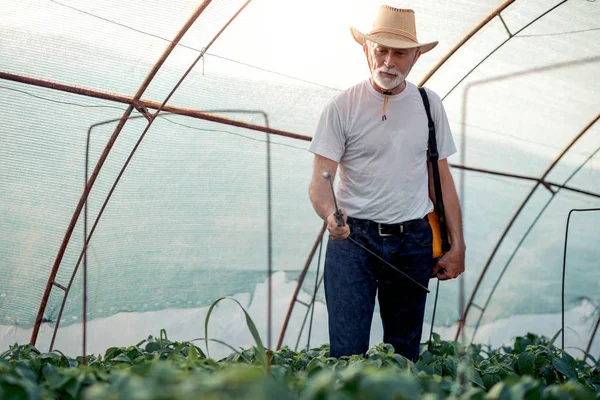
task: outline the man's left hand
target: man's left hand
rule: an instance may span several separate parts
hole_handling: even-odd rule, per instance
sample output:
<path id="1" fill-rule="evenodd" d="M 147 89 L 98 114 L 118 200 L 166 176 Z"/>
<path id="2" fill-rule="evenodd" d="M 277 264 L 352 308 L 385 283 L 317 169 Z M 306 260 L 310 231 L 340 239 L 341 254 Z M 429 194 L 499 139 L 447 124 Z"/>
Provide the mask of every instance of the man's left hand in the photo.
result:
<path id="1" fill-rule="evenodd" d="M 465 250 L 457 246 L 451 248 L 451 250 L 446 253 L 433 268 L 433 275 L 437 277 L 440 280 L 445 280 L 454 279 L 464 272 L 465 268 Z"/>

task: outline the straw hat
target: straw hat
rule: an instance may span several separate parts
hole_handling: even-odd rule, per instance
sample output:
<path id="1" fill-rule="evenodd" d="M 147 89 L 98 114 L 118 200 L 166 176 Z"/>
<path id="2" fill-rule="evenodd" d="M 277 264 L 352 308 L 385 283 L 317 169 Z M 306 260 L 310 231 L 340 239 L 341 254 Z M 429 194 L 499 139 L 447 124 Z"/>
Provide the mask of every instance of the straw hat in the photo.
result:
<path id="1" fill-rule="evenodd" d="M 437 41 L 428 43 L 419 43 L 417 39 L 415 21 L 414 11 L 409 9 L 398 9 L 390 6 L 382 5 L 379 10 L 371 31 L 366 34 L 361 33 L 353 27 L 350 27 L 351 33 L 353 37 L 358 43 L 362 45 L 368 40 L 390 48 L 420 48 L 422 54 L 434 48 L 438 43 Z"/>

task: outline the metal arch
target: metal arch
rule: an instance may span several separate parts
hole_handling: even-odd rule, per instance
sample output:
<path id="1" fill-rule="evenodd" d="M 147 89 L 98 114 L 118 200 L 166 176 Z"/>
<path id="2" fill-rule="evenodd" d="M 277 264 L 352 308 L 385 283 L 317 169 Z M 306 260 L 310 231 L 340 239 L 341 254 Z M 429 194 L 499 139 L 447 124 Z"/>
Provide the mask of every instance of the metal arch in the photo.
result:
<path id="1" fill-rule="evenodd" d="M 513 34 L 507 31 L 509 36 L 505 41 L 500 44 L 472 68 L 460 79 L 456 83 L 442 98 L 442 101 L 459 86 L 469 75 L 498 50 L 505 44 L 509 41 L 516 35 L 526 29 L 531 25 L 536 22 L 540 19 L 568 1 L 569 0 L 564 0 L 557 4 L 540 15 L 527 24 L 519 30 Z M 481 25 L 478 30 L 494 18 L 489 18 L 495 16 L 493 13 L 492 15 L 488 16 L 489 20 L 486 21 L 485 24 Z M 466 41 L 461 42 L 461 47 Z M 506 28 L 506 25 L 502 19 L 502 21 L 502 22 Z M 432 75 L 428 74 L 427 79 Z M 458 48 L 455 48 L 454 51 L 458 50 Z M 472 32 L 472 36 L 476 32 Z M 450 57 L 451 53 L 446 59 Z M 501 15 L 498 12 L 497 15 Z"/>
<path id="2" fill-rule="evenodd" d="M 466 307 L 461 316 L 461 321 L 465 322 L 470 308 L 473 304 L 473 300 L 494 257 L 508 232 L 534 193 L 540 185 L 540 181 L 534 185 L 534 186 L 521 205 L 510 220 L 484 266 L 468 300 Z M 600 119 L 600 113 L 595 118 L 590 121 L 569 144 L 545 171 L 540 180 L 544 180 L 561 159 L 584 134 Z M 461 328 L 460 323 L 454 338 L 456 340 L 460 334 Z"/>
<path id="3" fill-rule="evenodd" d="M 480 314 L 471 338 L 471 342 L 473 342 L 481 322 L 489 304 L 499 284 L 517 252 L 518 252 L 524 242 L 545 211 L 549 206 L 551 202 L 555 199 L 555 196 L 561 188 L 559 185 L 559 189 L 555 192 L 551 191 L 552 195 L 539 212 L 535 219 L 531 223 L 529 227 L 520 240 L 509 258 L 506 262 L 504 267 L 498 276 L 494 285 L 484 305 L 480 309 Z M 564 183 L 569 182 L 581 169 L 588 162 L 600 151 L 600 146 L 576 169 L 571 174 Z M 599 194 L 594 196 L 600 198 Z M 563 333 L 564 335 L 564 328 Z"/>
<path id="4" fill-rule="evenodd" d="M 491 21 L 503 11 L 510 5 L 517 0 L 507 0 L 499 6 L 487 16 L 468 33 L 430 70 L 421 80 L 418 85 L 419 87 L 423 86 L 448 59 L 453 55 L 470 39 Z"/>
<path id="5" fill-rule="evenodd" d="M 600 325 L 600 316 L 599 314 L 589 339 L 588 344 L 586 348 L 583 360 L 585 362 L 591 350 L 592 344 L 597 332 Z"/>
<path id="6" fill-rule="evenodd" d="M 600 113 L 594 120 L 590 122 L 582 132 L 570 143 L 547 169 L 533 188 L 520 207 L 513 216 L 502 234 L 483 268 L 466 305 L 464 303 L 464 278 L 460 277 L 459 304 L 459 311 L 461 314 L 454 339 L 457 340 L 466 322 L 466 317 L 481 283 L 495 255 L 507 234 L 519 215 L 526 205 L 539 185 L 544 182 L 547 176 L 554 167 L 584 133 L 600 118 Z M 562 62 L 515 72 L 484 79 L 469 83 L 463 92 L 462 109 L 462 124 L 461 161 L 464 166 L 466 148 L 466 130 L 467 100 L 470 90 L 474 87 L 499 81 L 557 69 L 600 62 L 600 57 L 589 57 L 573 61 Z M 464 202 L 464 179 L 461 179 L 460 186 L 461 198 Z"/>
<path id="7" fill-rule="evenodd" d="M 55 340 L 62 318 L 67 299 L 79 268 L 80 263 L 77 263 L 72 272 L 68 283 L 66 287 L 61 285 L 59 286 L 64 292 L 64 296 L 59 308 L 49 347 L 49 351 L 53 350 Z M 82 253 L 83 257 L 83 280 L 84 280 L 82 321 L 83 329 L 83 340 L 82 363 L 86 364 L 87 320 L 86 306 L 87 302 L 87 247 Z M 96 123 L 90 126 L 87 132 L 87 138 L 85 164 L 85 175 L 84 187 L 87 182 L 88 172 L 89 142 L 92 130 L 96 127 L 120 121 L 120 118 L 113 119 Z M 86 243 L 88 237 L 87 222 L 87 211 L 88 205 L 86 200 L 84 207 L 84 235 L 83 242 Z M 131 116 L 127 119 L 138 119 L 144 117 L 140 115 L 138 116 Z M 57 286 L 59 284 L 53 283 Z"/>
<path id="8" fill-rule="evenodd" d="M 134 107 L 131 103 L 120 120 L 112 135 L 109 139 L 88 181 L 72 217 L 52 267 L 44 293 L 42 297 L 30 340 L 30 344 L 35 345 L 45 310 L 52 288 L 54 281 L 67 246 L 81 212 L 96 179 L 111 149 L 124 126 Z M 178 43 L 193 24 L 213 0 L 203 0 L 166 49 L 140 86 L 133 98 L 134 101 L 138 101 L 168 57 Z"/>
<path id="9" fill-rule="evenodd" d="M 288 308 L 276 346 L 275 350 L 279 350 L 281 348 L 292 312 L 297 299 L 298 294 L 300 291 L 308 270 L 311 264 L 318 247 L 322 241 L 324 233 L 326 229 L 326 222 L 323 222 L 320 230 L 310 251 L 304 266 L 301 272 L 295 289 L 289 304 Z"/>
<path id="10" fill-rule="evenodd" d="M 162 110 L 164 106 L 190 72 L 201 58 L 203 58 L 204 52 L 202 52 L 183 75 L 153 115 L 150 115 L 145 109 L 144 116 L 148 119 L 148 123 L 121 169 L 106 198 L 84 243 L 84 245 L 74 269 L 71 281 L 74 277 L 83 258 L 84 261 L 90 241 L 102 215 L 119 181 L 137 149 L 155 119 Z M 208 49 L 220 35 L 248 4 L 252 0 L 247 0 L 244 4 L 213 38 L 204 50 Z M 50 351 L 52 349 L 60 321 L 58 321 L 53 334 L 50 346 Z M 133 106 L 144 108 L 142 103 L 133 99 Z M 267 115 L 263 113 L 268 129 L 268 119 Z M 271 240 L 271 230 L 269 226 L 269 244 Z M 267 154 L 269 151 L 269 142 L 267 137 Z M 267 171 L 268 179 L 270 185 L 270 171 Z M 269 268 L 269 280 L 271 273 L 271 268 Z M 269 266 L 272 258 L 269 255 Z M 68 293 L 68 290 L 62 289 L 66 291 L 65 298 Z M 63 299 L 63 307 L 65 299 Z M 131 119 L 131 116 L 126 119 Z"/>
<path id="11" fill-rule="evenodd" d="M 544 173 L 512 218 L 500 238 L 489 257 L 474 287 L 466 307 L 464 305 L 463 295 L 464 296 L 462 285 L 460 293 L 460 307 L 461 315 L 455 337 L 457 339 L 465 323 L 468 312 L 481 283 L 496 253 L 514 222 L 529 200 L 541 182 L 544 182 L 546 177 L 553 168 L 575 143 L 595 121 L 592 121 L 585 130 L 570 143 Z M 461 158 L 463 165 L 466 149 L 466 126 L 465 124 L 467 112 L 467 100 L 470 89 L 476 86 L 541 72 L 578 65 L 599 62 L 600 57 L 591 57 L 578 60 L 553 64 L 489 78 L 484 79 L 474 82 L 468 84 L 463 92 L 462 111 L 462 145 Z M 464 202 L 464 178 L 461 182 L 461 196 Z"/>
<path id="12" fill-rule="evenodd" d="M 141 106 L 144 116 L 148 119 L 148 123 L 131 152 L 114 182 L 95 220 L 91 230 L 85 241 L 84 246 L 74 269 L 73 278 L 81 262 L 85 257 L 89 243 L 104 211 L 119 181 L 137 149 L 143 139 L 156 118 L 171 97 L 183 81 L 195 66 L 199 60 L 203 58 L 205 52 L 229 25 L 250 2 L 252 0 L 247 0 L 244 4 L 213 38 L 180 79 L 157 109 L 154 115 L 150 115 L 145 108 L 143 104 L 134 98 L 132 102 L 137 109 Z M 54 331 L 50 347 L 52 349 L 57 330 L 58 324 Z M 268 120 L 265 114 L 266 124 L 268 128 Z M 269 150 L 269 143 L 267 140 L 267 153 Z M 269 227 L 269 242 L 271 232 Z"/>
<path id="13" fill-rule="evenodd" d="M 573 212 L 596 212 L 600 211 L 600 208 L 589 208 L 585 209 L 572 209 L 569 211 L 566 223 L 565 236 L 562 269 L 561 310 L 561 332 L 562 346 L 561 348 L 564 353 L 565 347 L 565 328 L 564 330 L 565 322 L 565 289 L 566 267 L 568 236 L 570 220 L 571 216 Z M 590 346 L 598 326 L 597 322 L 592 335 L 590 339 L 589 346 Z"/>
<path id="14" fill-rule="evenodd" d="M 495 48 L 485 57 L 472 68 L 460 79 L 456 83 L 442 98 L 443 100 L 451 93 L 476 69 L 499 49 L 517 34 L 527 28 L 541 18 L 554 10 L 569 0 L 564 0 L 537 17 L 527 24 L 514 34 L 510 32 L 500 14 L 505 9 L 515 1 L 507 0 L 486 17 L 476 26 L 439 61 L 423 78 L 417 86 L 423 86 L 438 69 L 459 49 L 472 37 L 497 16 L 499 16 L 506 30 L 509 37 Z M 466 313 L 470 306 L 474 296 L 473 292 L 466 308 L 464 308 L 464 277 L 461 277 L 459 282 L 460 286 L 459 291 L 459 311 L 464 314 L 460 317 L 457 331 L 454 339 L 457 340 L 460 333 L 465 322 Z M 464 193 L 464 178 L 461 182 L 461 193 Z M 484 274 L 489 265 L 489 260 L 482 273 Z M 500 243 L 499 242 L 491 256 L 492 258 Z M 515 215 L 508 226 L 511 226 L 516 217 Z M 461 162 L 464 166 L 464 154 Z M 535 189 L 539 185 L 539 181 L 534 188 Z M 524 202 L 528 202 L 530 195 Z M 480 282 L 479 279 L 475 292 Z M 465 106 L 463 102 L 463 111 Z"/>
<path id="15" fill-rule="evenodd" d="M 468 311 L 473 302 L 474 297 L 485 274 L 495 254 L 508 231 L 525 205 L 538 187 L 540 183 L 546 185 L 544 180 L 549 172 L 564 154 L 580 136 L 577 137 L 563 152 L 555 162 L 550 167 L 534 187 L 508 225 L 485 265 L 467 304 L 462 312 L 454 340 L 458 340 L 461 330 L 466 321 Z M 460 48 L 473 36 L 486 25 L 496 16 L 500 16 L 500 12 L 507 8 L 515 0 L 509 0 L 502 4 L 485 18 L 441 59 L 425 76 L 419 83 L 418 86 L 423 86 L 440 67 Z M 507 30 L 509 37 L 478 63 L 446 93 L 442 100 L 446 98 L 471 73 L 488 58 L 511 39 L 515 35 L 519 33 L 544 16 L 554 10 L 569 0 L 563 0 L 530 22 L 514 34 L 512 34 Z M 460 301 L 460 309 L 462 310 L 463 306 L 464 286 L 461 278 Z M 465 101 L 463 101 L 463 107 L 465 107 Z M 505 27 L 506 29 L 506 24 L 502 21 Z M 464 159 L 462 163 L 464 165 Z"/>

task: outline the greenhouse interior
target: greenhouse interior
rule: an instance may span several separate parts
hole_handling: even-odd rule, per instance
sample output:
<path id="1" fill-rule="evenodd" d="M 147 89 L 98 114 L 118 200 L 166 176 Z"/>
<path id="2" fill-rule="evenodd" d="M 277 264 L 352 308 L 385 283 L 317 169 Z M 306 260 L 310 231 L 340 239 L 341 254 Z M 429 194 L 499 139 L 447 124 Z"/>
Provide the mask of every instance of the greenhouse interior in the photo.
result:
<path id="1" fill-rule="evenodd" d="M 323 110 L 330 98 L 371 76 L 363 50 L 351 37 L 349 26 L 368 33 L 380 5 L 414 9 L 419 41 L 440 43 L 417 60 L 407 79 L 440 95 L 458 152 L 448 158 L 461 206 L 466 250 L 465 272 L 455 280 L 430 280 L 422 338 L 484 344 L 498 349 L 529 333 L 554 339 L 554 346 L 596 368 L 597 386 L 600 354 L 600 2 L 594 0 L 368 0 L 226 0 L 180 1 L 0 0 L 0 143 L 0 353 L 15 345 L 33 344 L 43 354 L 58 350 L 74 358 L 164 335 L 180 343 L 210 337 L 218 340 L 196 345 L 216 360 L 257 343 L 247 318 L 251 319 L 266 349 L 302 351 L 329 343 L 323 275 L 328 233 L 308 198 L 315 155 L 308 150 Z M 383 342 L 378 306 L 371 327 L 371 347 Z"/>

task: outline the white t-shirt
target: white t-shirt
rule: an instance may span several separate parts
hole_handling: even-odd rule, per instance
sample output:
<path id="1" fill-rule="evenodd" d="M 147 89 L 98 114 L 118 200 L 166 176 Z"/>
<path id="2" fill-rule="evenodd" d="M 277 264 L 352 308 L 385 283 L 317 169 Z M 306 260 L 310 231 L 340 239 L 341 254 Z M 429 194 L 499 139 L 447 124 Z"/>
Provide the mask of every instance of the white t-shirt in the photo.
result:
<path id="1" fill-rule="evenodd" d="M 423 102 L 416 86 L 409 82 L 400 94 L 389 96 L 386 112 L 387 120 L 382 121 L 382 109 L 384 96 L 373 88 L 368 79 L 332 97 L 323 111 L 309 150 L 313 153 L 339 162 L 339 182 L 337 197 L 339 205 L 344 208 L 349 216 L 384 223 L 395 223 L 423 217 L 434 209 L 428 195 L 427 147 L 428 141 L 428 122 Z M 456 149 L 442 102 L 438 95 L 427 89 L 432 115 L 435 125 L 439 159 L 443 159 L 455 153 Z"/>

